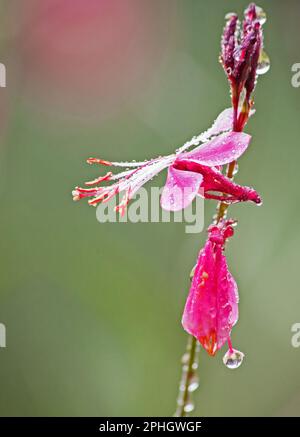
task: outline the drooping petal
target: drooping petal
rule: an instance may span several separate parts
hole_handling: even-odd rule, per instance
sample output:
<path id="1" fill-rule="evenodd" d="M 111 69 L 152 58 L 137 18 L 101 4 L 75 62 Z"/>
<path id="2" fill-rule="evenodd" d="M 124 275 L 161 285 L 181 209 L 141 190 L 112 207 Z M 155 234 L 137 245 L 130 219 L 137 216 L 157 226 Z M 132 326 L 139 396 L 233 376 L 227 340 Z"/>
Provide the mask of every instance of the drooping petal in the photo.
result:
<path id="1" fill-rule="evenodd" d="M 189 171 L 184 171 L 176 169 L 171 165 L 168 170 L 167 180 L 162 193 L 161 198 L 161 207 L 169 211 L 178 211 L 187 207 L 194 199 L 198 192 L 203 178 L 201 174 Z"/>
<path id="2" fill-rule="evenodd" d="M 209 237 L 203 249 L 200 251 L 190 290 L 185 307 L 182 320 L 183 327 L 187 332 L 197 338 L 202 345 L 210 355 L 214 355 L 224 344 L 229 339 L 231 330 L 238 318 L 238 295 L 236 283 L 228 268 L 225 256 L 222 252 L 222 247 L 224 243 L 224 228 L 222 232 L 213 235 L 213 238 Z"/>
<path id="3" fill-rule="evenodd" d="M 190 152 L 183 153 L 178 159 L 191 160 L 210 167 L 227 164 L 239 158 L 246 150 L 251 140 L 251 136 L 247 134 L 239 132 L 229 132 L 220 135 L 208 142 L 198 147 Z"/>

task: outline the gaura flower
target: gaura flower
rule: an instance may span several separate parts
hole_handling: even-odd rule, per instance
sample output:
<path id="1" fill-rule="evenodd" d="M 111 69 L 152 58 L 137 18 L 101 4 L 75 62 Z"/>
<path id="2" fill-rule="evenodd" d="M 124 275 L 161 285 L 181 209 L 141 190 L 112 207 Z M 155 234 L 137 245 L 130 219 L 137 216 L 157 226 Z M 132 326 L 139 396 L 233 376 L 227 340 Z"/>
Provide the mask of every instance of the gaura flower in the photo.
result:
<path id="1" fill-rule="evenodd" d="M 217 225 L 211 225 L 208 229 L 208 237 L 204 247 L 199 254 L 192 281 L 190 290 L 183 313 L 182 323 L 185 330 L 196 338 L 209 354 L 213 356 L 227 341 L 229 345 L 229 351 L 226 358 L 233 359 L 233 354 L 237 355 L 241 353 L 233 349 L 231 344 L 230 335 L 232 328 L 236 323 L 238 319 L 238 290 L 236 282 L 228 269 L 226 258 L 224 254 L 224 248 L 226 240 L 234 234 L 233 225 L 236 223 L 232 220 L 222 221 Z"/>
<path id="2" fill-rule="evenodd" d="M 96 205 L 101 202 L 106 202 L 119 193 L 124 192 L 121 202 L 115 208 L 122 216 L 125 212 L 128 202 L 143 185 L 164 169 L 168 167 L 168 174 L 161 198 L 161 205 L 165 210 L 177 211 L 188 206 L 198 193 L 208 199 L 216 199 L 231 203 L 251 200 L 257 204 L 261 204 L 261 199 L 254 189 L 237 184 L 222 174 L 222 166 L 238 159 L 246 150 L 250 142 L 251 136 L 241 132 L 231 132 L 233 117 L 233 112 L 231 108 L 223 111 L 217 118 L 210 129 L 187 142 L 174 153 L 167 156 L 163 156 L 142 162 L 112 162 L 96 158 L 90 158 L 86 161 L 90 164 L 97 163 L 105 166 L 126 167 L 125 171 L 115 174 L 110 171 L 96 179 L 85 184 L 90 188 L 76 187 L 73 193 L 73 199 L 78 200 L 85 197 L 93 197 L 87 202 L 91 205 Z M 98 184 L 109 181 L 114 182 L 110 185 L 100 186 Z M 188 150 L 194 146 L 199 146 L 190 151 Z"/>

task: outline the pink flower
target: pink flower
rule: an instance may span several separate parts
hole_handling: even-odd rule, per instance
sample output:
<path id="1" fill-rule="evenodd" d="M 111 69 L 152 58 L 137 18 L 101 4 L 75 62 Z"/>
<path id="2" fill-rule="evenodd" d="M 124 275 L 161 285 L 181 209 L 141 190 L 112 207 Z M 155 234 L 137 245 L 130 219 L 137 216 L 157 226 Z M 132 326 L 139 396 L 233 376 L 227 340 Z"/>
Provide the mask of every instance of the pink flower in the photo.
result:
<path id="1" fill-rule="evenodd" d="M 225 222 L 223 221 L 216 225 L 211 225 L 208 229 L 209 236 L 204 247 L 200 252 L 195 269 L 190 290 L 185 307 L 182 320 L 183 327 L 187 332 L 197 338 L 200 343 L 212 357 L 223 346 L 225 342 L 229 342 L 229 353 L 234 353 L 230 341 L 230 335 L 232 328 L 238 320 L 238 289 L 235 281 L 228 269 L 226 259 L 223 252 L 226 239 L 233 235 L 233 221 L 229 220 Z"/>
<path id="2" fill-rule="evenodd" d="M 161 198 L 161 206 L 167 210 L 177 211 L 188 206 L 193 200 L 197 194 L 204 195 L 204 198 L 222 200 L 230 203 L 250 200 L 260 205 L 261 199 L 254 189 L 236 184 L 222 174 L 222 166 L 239 158 L 247 148 L 250 142 L 251 136 L 241 132 L 231 132 L 233 117 L 232 109 L 226 109 L 219 115 L 210 129 L 203 133 L 193 138 L 171 155 L 156 158 L 143 162 L 112 162 L 90 157 L 87 162 L 101 164 L 105 166 L 125 167 L 127 169 L 117 174 L 109 173 L 85 184 L 91 188 L 83 188 L 77 187 L 73 192 L 74 201 L 86 197 L 93 197 L 89 201 L 89 205 L 96 205 L 100 202 L 106 202 L 119 193 L 124 192 L 124 196 L 116 209 L 123 215 L 129 201 L 142 186 L 165 168 L 169 168 L 167 180 Z M 98 186 L 97 184 L 111 180 L 112 185 Z M 194 146 L 199 146 L 188 152 L 187 150 Z"/>

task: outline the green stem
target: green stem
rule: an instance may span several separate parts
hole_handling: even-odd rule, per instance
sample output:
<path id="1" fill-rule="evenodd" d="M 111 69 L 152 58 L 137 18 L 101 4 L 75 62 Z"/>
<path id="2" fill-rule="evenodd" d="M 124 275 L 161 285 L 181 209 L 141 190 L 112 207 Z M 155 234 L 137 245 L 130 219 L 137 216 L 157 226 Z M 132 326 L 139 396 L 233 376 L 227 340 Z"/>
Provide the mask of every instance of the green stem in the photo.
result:
<path id="1" fill-rule="evenodd" d="M 179 388 L 179 392 L 177 400 L 177 407 L 174 417 L 185 417 L 190 412 L 194 409 L 194 405 L 191 399 L 191 393 L 198 388 L 198 381 L 196 373 L 198 366 L 198 342 L 193 336 L 189 335 L 188 338 L 187 348 L 185 353 L 182 358 L 182 373 Z"/>
<path id="2" fill-rule="evenodd" d="M 175 414 L 176 417 L 184 417 L 195 408 L 192 402 L 190 393 L 198 387 L 196 371 L 198 367 L 198 360 L 199 344 L 193 336 L 189 335 L 186 353 L 184 355 L 182 361 L 182 372 L 179 389 L 179 392 L 177 400 L 177 408 Z M 250 107 L 247 98 L 244 103 L 243 108 L 245 112 L 244 121 L 241 129 L 239 129 L 238 122 L 238 99 L 233 89 L 232 91 L 233 121 L 232 131 L 239 131 L 243 129 L 244 125 L 248 118 Z M 217 213 L 215 217 L 215 223 L 219 223 L 221 220 L 226 218 L 227 212 L 229 205 L 225 202 L 219 202 L 217 208 Z M 237 162 L 235 161 L 228 163 L 226 175 L 228 178 L 233 179 L 236 168 Z M 191 273 L 191 280 L 193 277 L 194 268 Z"/>

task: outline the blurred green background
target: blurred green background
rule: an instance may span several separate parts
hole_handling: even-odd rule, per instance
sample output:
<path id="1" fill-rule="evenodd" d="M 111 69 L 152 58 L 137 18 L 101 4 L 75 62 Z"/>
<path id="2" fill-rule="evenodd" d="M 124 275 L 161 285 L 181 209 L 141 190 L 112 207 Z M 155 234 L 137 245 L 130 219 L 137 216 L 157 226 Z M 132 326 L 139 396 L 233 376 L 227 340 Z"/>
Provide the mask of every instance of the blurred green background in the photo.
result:
<path id="1" fill-rule="evenodd" d="M 91 416 L 170 415 L 174 412 L 180 371 L 180 359 L 187 341 L 180 320 L 189 284 L 188 276 L 206 234 L 185 234 L 185 224 L 101 224 L 96 220 L 95 211 L 84 202 L 72 203 L 72 187 L 99 175 L 99 169 L 87 166 L 84 160 L 91 155 L 114 160 L 141 159 L 169 153 L 195 134 L 207 128 L 219 112 L 229 105 L 228 85 L 218 61 L 219 43 L 226 12 L 237 11 L 240 15 L 247 3 L 234 0 L 44 0 L 0 1 L 0 60 L 7 68 L 7 88 L 0 88 L 1 244 L 1 279 L 0 320 L 7 328 L 7 349 L 0 349 L 0 415 L 76 415 Z M 240 319 L 232 334 L 233 344 L 247 355 L 245 361 L 238 371 L 229 371 L 222 363 L 223 349 L 213 358 L 200 353 L 200 389 L 195 393 L 196 409 L 192 415 L 208 416 L 239 415 L 300 415 L 300 350 L 291 346 L 291 326 L 300 320 L 299 265 L 299 124 L 300 90 L 291 86 L 291 65 L 299 61 L 299 1 L 259 1 L 268 16 L 265 31 L 265 45 L 272 62 L 271 70 L 258 81 L 255 98 L 257 112 L 246 129 L 254 136 L 249 150 L 241 159 L 237 182 L 255 186 L 265 199 L 263 207 L 245 204 L 232 206 L 231 215 L 239 219 L 239 225 L 227 251 L 229 266 L 240 287 Z M 207 226 L 214 211 L 215 203 L 207 201 L 205 212 Z M 163 184 L 164 174 L 151 184 Z"/>

